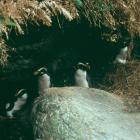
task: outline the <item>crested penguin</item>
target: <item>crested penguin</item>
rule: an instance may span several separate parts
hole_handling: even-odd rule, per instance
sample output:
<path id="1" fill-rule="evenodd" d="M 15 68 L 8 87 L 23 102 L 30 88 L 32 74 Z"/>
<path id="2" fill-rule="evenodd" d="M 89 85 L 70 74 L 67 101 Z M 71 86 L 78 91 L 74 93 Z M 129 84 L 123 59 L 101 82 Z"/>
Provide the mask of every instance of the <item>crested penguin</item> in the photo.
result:
<path id="1" fill-rule="evenodd" d="M 34 72 L 34 75 L 38 77 L 38 88 L 39 92 L 38 90 L 40 96 L 41 95 L 42 95 L 46 93 L 47 88 L 49 88 L 51 86 L 50 77 L 47 73 L 47 68 L 43 67 L 39 69 Z"/>
<path id="2" fill-rule="evenodd" d="M 126 64 L 126 61 L 128 53 L 128 47 L 127 46 L 123 48 L 122 48 L 119 53 L 116 57 L 114 61 L 115 65 L 117 63 L 123 64 Z"/>
<path id="3" fill-rule="evenodd" d="M 90 68 L 90 66 L 87 62 L 86 64 L 79 62 L 76 67 L 75 76 L 74 74 L 75 81 L 75 85 L 78 86 L 83 87 L 87 87 L 88 89 L 89 85 L 87 78 L 87 72 Z"/>
<path id="4" fill-rule="evenodd" d="M 12 118 L 14 118 L 14 114 L 21 110 L 24 105 L 26 104 L 28 97 L 28 95 L 26 89 L 20 89 L 15 95 L 15 101 L 10 103 L 7 103 L 5 107 L 6 109 L 6 113 L 7 117 Z"/>

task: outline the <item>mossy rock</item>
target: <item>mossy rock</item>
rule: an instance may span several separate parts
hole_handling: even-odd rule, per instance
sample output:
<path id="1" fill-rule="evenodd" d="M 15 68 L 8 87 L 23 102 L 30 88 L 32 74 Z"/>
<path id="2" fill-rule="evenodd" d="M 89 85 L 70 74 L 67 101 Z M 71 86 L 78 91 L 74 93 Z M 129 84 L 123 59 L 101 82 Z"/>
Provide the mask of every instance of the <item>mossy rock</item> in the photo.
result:
<path id="1" fill-rule="evenodd" d="M 140 117 L 137 116 L 140 114 L 131 114 L 124 111 L 124 106 L 122 100 L 116 96 L 101 90 L 95 89 L 86 88 L 70 87 L 66 87 L 62 88 L 51 88 L 46 91 L 46 95 L 38 97 L 35 101 L 33 105 L 32 114 L 32 120 L 34 135 L 35 140 L 134 140 L 132 139 L 139 140 L 140 138 L 139 132 L 140 128 Z"/>

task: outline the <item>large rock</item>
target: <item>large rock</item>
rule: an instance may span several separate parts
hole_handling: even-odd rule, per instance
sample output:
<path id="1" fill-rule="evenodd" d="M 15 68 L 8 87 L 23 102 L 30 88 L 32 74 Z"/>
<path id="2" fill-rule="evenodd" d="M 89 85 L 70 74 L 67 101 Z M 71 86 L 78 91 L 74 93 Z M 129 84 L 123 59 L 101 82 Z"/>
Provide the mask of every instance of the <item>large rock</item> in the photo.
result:
<path id="1" fill-rule="evenodd" d="M 34 103 L 32 111 L 32 116 L 33 128 L 35 140 L 140 140 L 140 114 L 133 114 L 125 112 L 125 108 L 121 99 L 116 96 L 101 90 L 76 87 L 65 87 L 63 88 L 51 88 L 47 90 L 45 95 L 37 98 Z"/>

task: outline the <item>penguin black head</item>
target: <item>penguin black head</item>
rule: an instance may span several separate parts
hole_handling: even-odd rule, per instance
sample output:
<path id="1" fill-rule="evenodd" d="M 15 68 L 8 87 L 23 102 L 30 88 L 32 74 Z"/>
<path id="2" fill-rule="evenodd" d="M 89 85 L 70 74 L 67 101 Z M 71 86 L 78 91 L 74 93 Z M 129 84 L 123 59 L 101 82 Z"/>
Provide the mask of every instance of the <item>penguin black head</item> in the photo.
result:
<path id="1" fill-rule="evenodd" d="M 25 100 L 28 98 L 27 91 L 26 89 L 21 89 L 14 95 L 14 99 L 10 102 L 6 104 L 6 111 L 9 111 L 13 109 L 14 105 L 17 100 L 17 98 L 21 98 Z"/>
<path id="2" fill-rule="evenodd" d="M 47 68 L 43 67 L 41 68 L 40 68 L 33 73 L 35 76 L 40 76 L 47 73 Z"/>
<path id="3" fill-rule="evenodd" d="M 27 94 L 27 90 L 25 89 L 20 89 L 15 95 L 15 97 L 20 97 L 25 94 Z"/>
<path id="4" fill-rule="evenodd" d="M 79 62 L 76 67 L 76 69 L 80 69 L 84 71 L 86 71 L 90 70 L 90 66 L 89 63 L 83 63 Z"/>

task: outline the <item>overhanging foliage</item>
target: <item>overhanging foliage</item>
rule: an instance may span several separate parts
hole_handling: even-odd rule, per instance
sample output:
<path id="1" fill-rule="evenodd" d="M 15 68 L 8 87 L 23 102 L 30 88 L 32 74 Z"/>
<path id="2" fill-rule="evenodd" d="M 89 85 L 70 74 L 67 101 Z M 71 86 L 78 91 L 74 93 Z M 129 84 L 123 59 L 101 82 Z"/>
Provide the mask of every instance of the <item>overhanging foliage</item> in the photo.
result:
<path id="1" fill-rule="evenodd" d="M 102 28 L 108 28 L 109 30 L 108 36 L 112 39 L 112 31 L 118 31 L 118 28 L 122 27 L 126 29 L 132 36 L 136 34 L 139 35 L 140 33 L 140 21 L 139 23 L 140 18 L 139 14 L 140 10 L 139 11 L 140 3 L 138 0 L 127 0 L 129 1 L 123 0 L 48 0 L 1 0 L 0 3 L 0 34 L 1 38 L 6 37 L 8 40 L 9 33 L 14 27 L 15 32 L 19 33 L 20 34 L 24 34 L 25 27 L 27 27 L 29 22 L 38 25 L 43 24 L 47 26 L 51 26 L 53 21 L 52 18 L 56 16 L 59 21 L 59 15 L 63 16 L 66 20 L 71 21 L 77 19 L 83 18 L 87 19 L 87 20 L 91 26 L 96 26 Z M 7 59 L 3 59 L 3 53 L 0 54 L 1 60 L 5 60 Z M 1 48 L 2 49 L 7 47 L 2 47 L 4 45 L 2 45 Z M 114 33 L 113 36 L 115 36 Z M 3 40 L 2 43 L 0 43 L 3 44 Z"/>

